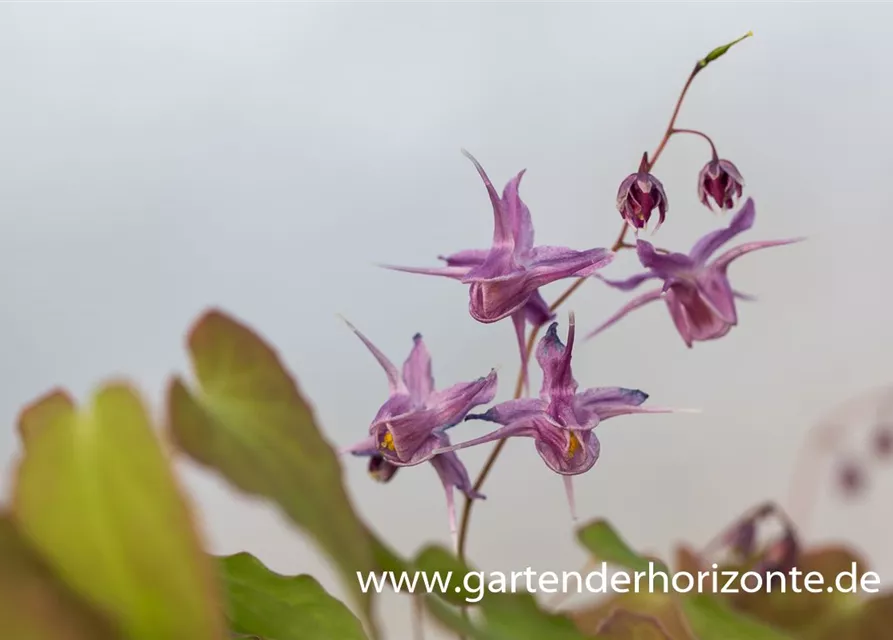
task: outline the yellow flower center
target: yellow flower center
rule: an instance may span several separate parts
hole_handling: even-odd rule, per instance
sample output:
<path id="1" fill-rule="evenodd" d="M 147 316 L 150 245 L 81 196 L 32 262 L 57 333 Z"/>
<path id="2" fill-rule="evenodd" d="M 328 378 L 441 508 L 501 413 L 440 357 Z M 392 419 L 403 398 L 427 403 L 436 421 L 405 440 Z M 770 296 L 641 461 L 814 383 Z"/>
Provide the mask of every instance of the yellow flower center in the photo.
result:
<path id="1" fill-rule="evenodd" d="M 388 449 L 395 452 L 395 447 L 393 439 L 391 432 L 387 431 L 384 436 L 383 440 L 380 445 L 382 449 Z"/>
<path id="2" fill-rule="evenodd" d="M 576 452 L 581 446 L 581 444 L 574 432 L 569 432 L 569 437 L 568 448 L 566 456 L 568 460 L 571 460 L 574 456 Z"/>

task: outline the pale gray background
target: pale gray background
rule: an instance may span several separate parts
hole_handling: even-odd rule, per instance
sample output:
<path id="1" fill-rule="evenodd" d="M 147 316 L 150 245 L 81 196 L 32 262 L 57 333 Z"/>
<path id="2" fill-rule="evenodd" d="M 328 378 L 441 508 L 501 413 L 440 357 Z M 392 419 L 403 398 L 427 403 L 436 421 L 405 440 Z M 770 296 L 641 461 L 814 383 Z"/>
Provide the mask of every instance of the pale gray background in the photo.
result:
<path id="1" fill-rule="evenodd" d="M 703 415 L 645 416 L 612 420 L 599 428 L 603 459 L 576 484 L 582 517 L 608 516 L 636 546 L 663 552 L 677 539 L 702 543 L 739 512 L 763 498 L 786 499 L 795 454 L 807 429 L 839 401 L 889 379 L 891 313 L 886 248 L 891 229 L 889 163 L 892 151 L 889 29 L 893 7 L 880 4 L 97 4 L 11 4 L 0 7 L 0 285 L 2 346 L 0 460 L 4 490 L 18 446 L 12 428 L 19 406 L 57 384 L 83 398 L 109 374 L 127 374 L 156 405 L 169 373 L 186 368 L 183 331 L 206 306 L 218 305 L 249 322 L 278 347 L 312 399 L 331 442 L 343 446 L 359 438 L 387 392 L 382 372 L 335 315 L 345 314 L 396 361 L 403 361 L 416 331 L 425 333 L 440 384 L 470 379 L 499 366 L 502 399 L 511 394 L 517 357 L 509 325 L 477 325 L 466 315 L 467 290 L 457 283 L 379 270 L 374 262 L 432 265 L 438 253 L 487 245 L 492 218 L 482 184 L 459 148 L 475 153 L 499 186 L 526 166 L 522 195 L 530 206 L 540 242 L 586 248 L 611 243 L 619 227 L 614 201 L 617 184 L 657 142 L 685 76 L 698 56 L 752 28 L 756 35 L 698 78 L 679 122 L 714 134 L 722 154 L 738 163 L 758 204 L 757 224 L 747 240 L 809 235 L 809 243 L 748 256 L 731 269 L 736 286 L 761 298 L 740 308 L 741 324 L 725 339 L 686 350 L 662 307 L 655 304 L 577 351 L 574 366 L 580 385 L 627 385 L 648 390 L 654 403 L 704 409 Z M 469 552 L 487 570 L 573 570 L 585 559 L 574 543 L 561 482 L 542 463 L 527 440 L 510 445 L 476 513 Z M 234 494 L 218 479 L 184 466 L 214 552 L 250 550 L 279 571 L 312 573 L 343 593 L 313 548 L 268 507 Z M 403 551 L 448 538 L 442 492 L 431 467 L 404 470 L 389 487 L 371 482 L 360 459 L 345 463 L 348 485 L 363 516 Z M 658 242 L 681 249 L 721 223 L 695 201 L 695 176 L 708 154 L 701 140 L 682 137 L 672 143 L 656 169 L 670 193 L 671 210 Z M 883 575 L 893 573 L 888 476 L 862 506 L 825 502 L 808 532 L 815 541 L 853 537 Z M 572 301 L 582 330 L 615 311 L 624 297 L 592 283 Z M 395 639 L 409 635 L 408 602 L 390 597 L 382 608 Z M 635 267 L 634 255 L 624 255 L 606 273 L 623 276 Z M 486 446 L 463 455 L 474 474 L 489 450 Z M 484 424 L 457 428 L 455 438 L 478 434 Z"/>

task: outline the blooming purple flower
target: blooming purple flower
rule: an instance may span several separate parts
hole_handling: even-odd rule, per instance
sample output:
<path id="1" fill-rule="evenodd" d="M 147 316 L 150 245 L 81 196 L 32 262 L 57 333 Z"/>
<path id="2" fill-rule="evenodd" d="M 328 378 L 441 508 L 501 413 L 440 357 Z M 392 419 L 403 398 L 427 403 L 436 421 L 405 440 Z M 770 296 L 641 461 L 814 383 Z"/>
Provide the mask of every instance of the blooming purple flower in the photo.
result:
<path id="1" fill-rule="evenodd" d="M 698 196 L 702 204 L 713 210 L 707 198 L 712 198 L 720 209 L 731 209 L 734 205 L 734 199 L 742 195 L 744 181 L 736 166 L 731 162 L 714 156 L 712 160 L 706 164 L 699 174 L 698 183 Z"/>
<path id="2" fill-rule="evenodd" d="M 377 360 L 387 374 L 390 395 L 371 423 L 368 437 L 341 452 L 370 457 L 369 472 L 376 479 L 385 483 L 394 475 L 399 467 L 413 466 L 430 460 L 445 487 L 451 533 L 456 536 L 456 519 L 453 488 L 461 491 L 470 499 L 485 498 L 473 489 L 466 469 L 454 452 L 437 452 L 450 444 L 445 430 L 461 422 L 472 408 L 491 402 L 495 396 L 498 376 L 492 370 L 487 377 L 466 383 L 460 383 L 439 391 L 435 390 L 430 356 L 420 334 L 413 336 L 414 346 L 401 371 L 357 329 L 349 325 Z"/>
<path id="3" fill-rule="evenodd" d="M 565 478 L 565 484 L 572 515 L 576 518 L 571 481 L 571 476 L 587 472 L 599 458 L 600 444 L 592 430 L 602 421 L 620 415 L 639 413 L 663 413 L 671 410 L 660 408 L 645 408 L 641 406 L 648 396 L 640 390 L 616 387 L 588 389 L 578 393 L 578 385 L 572 374 L 571 361 L 575 331 L 574 316 L 571 314 L 566 347 L 557 335 L 557 322 L 551 324 L 546 334 L 539 342 L 536 357 L 544 376 L 539 398 L 527 398 L 511 400 L 497 405 L 482 414 L 469 414 L 465 419 L 490 421 L 504 426 L 486 435 L 449 447 L 447 452 L 510 437 L 528 437 L 534 439 L 536 449 L 548 467 Z"/>
<path id="4" fill-rule="evenodd" d="M 659 214 L 659 219 L 655 231 L 664 223 L 668 205 L 667 197 L 661 182 L 648 172 L 647 153 L 643 157 L 638 171 L 626 177 L 620 185 L 617 196 L 617 208 L 621 215 L 634 230 L 644 228 L 650 220 L 653 210 L 657 207 Z"/>
<path id="5" fill-rule="evenodd" d="M 519 196 L 519 185 L 525 170 L 521 171 L 505 186 L 501 199 L 479 162 L 468 153 L 463 151 L 475 166 L 486 187 L 493 209 L 495 231 L 490 249 L 465 250 L 441 258 L 447 266 L 436 268 L 419 268 L 385 265 L 389 268 L 410 273 L 450 277 L 470 286 L 469 312 L 474 319 L 483 323 L 492 323 L 511 316 L 516 331 L 522 362 L 527 360 L 524 335 L 526 322 L 538 327 L 553 319 L 554 315 L 538 291 L 540 287 L 564 278 L 590 276 L 613 259 L 614 253 L 602 248 L 579 251 L 557 246 L 534 246 L 534 231 L 529 210 Z M 526 382 L 526 366 L 522 374 Z"/>
<path id="6" fill-rule="evenodd" d="M 692 347 L 693 342 L 722 338 L 737 322 L 735 299 L 752 299 L 732 289 L 727 276 L 727 268 L 735 259 L 756 250 L 798 242 L 801 238 L 747 243 L 729 250 L 709 262 L 714 253 L 735 236 L 751 228 L 755 218 L 755 205 L 750 197 L 732 220 L 728 228 L 712 232 L 699 239 L 689 254 L 659 252 L 648 242 L 640 240 L 636 243 L 640 262 L 649 270 L 621 281 L 602 280 L 611 286 L 625 291 L 633 290 L 645 281 L 656 279 L 665 281 L 662 287 L 636 297 L 605 322 L 587 335 L 587 340 L 614 324 L 632 311 L 652 301 L 664 299 L 678 331 L 687 346 Z"/>

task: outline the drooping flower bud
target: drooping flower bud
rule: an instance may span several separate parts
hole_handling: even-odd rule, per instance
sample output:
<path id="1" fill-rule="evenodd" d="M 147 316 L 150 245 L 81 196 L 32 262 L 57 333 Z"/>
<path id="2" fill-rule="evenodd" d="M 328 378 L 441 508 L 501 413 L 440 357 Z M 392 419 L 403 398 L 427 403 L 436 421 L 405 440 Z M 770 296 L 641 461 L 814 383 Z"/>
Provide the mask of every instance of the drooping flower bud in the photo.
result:
<path id="1" fill-rule="evenodd" d="M 786 528 L 784 533 L 767 547 L 755 570 L 760 573 L 777 572 L 787 572 L 796 565 L 800 550 L 800 546 L 796 535 L 792 529 Z"/>
<path id="2" fill-rule="evenodd" d="M 883 424 L 876 427 L 873 437 L 872 447 L 876 456 L 882 459 L 889 459 L 893 454 L 893 426 Z"/>
<path id="3" fill-rule="evenodd" d="M 648 171 L 648 165 L 647 154 L 644 154 L 637 172 L 626 177 L 620 185 L 617 196 L 617 208 L 623 218 L 635 229 L 640 229 L 646 227 L 654 209 L 658 209 L 659 215 L 659 220 L 655 230 L 664 222 L 668 206 L 667 198 L 662 183 Z"/>
<path id="4" fill-rule="evenodd" d="M 379 455 L 372 455 L 369 460 L 368 471 L 371 477 L 378 482 L 385 483 L 389 482 L 400 468 L 385 460 L 383 456 Z"/>
<path id="5" fill-rule="evenodd" d="M 734 208 L 735 199 L 742 195 L 744 183 L 742 176 L 735 165 L 728 160 L 720 159 L 715 156 L 712 160 L 706 164 L 699 174 L 698 183 L 698 196 L 701 202 L 711 210 L 713 209 L 708 199 L 712 198 L 716 204 L 721 210 Z"/>
<path id="6" fill-rule="evenodd" d="M 840 465 L 838 472 L 838 485 L 841 492 L 848 497 L 853 497 L 859 494 L 865 488 L 866 482 L 865 475 L 860 465 L 853 461 L 848 461 Z"/>

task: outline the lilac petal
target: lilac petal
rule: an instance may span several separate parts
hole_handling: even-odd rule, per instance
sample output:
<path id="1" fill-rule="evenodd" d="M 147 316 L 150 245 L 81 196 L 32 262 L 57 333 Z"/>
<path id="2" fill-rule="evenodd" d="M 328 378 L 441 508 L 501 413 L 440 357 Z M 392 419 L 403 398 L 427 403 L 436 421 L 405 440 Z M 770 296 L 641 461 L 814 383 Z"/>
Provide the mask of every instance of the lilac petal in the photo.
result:
<path id="1" fill-rule="evenodd" d="M 697 290 L 686 286 L 673 286 L 667 293 L 665 297 L 670 314 L 680 334 L 687 346 L 691 348 L 694 341 L 706 341 L 716 339 L 724 336 L 728 333 L 732 326 L 715 313 L 711 307 L 707 304 Z"/>
<path id="2" fill-rule="evenodd" d="M 493 208 L 494 220 L 493 248 L 505 247 L 511 250 L 514 248 L 514 241 L 512 225 L 512 221 L 509 216 L 489 178 L 479 162 L 469 153 L 463 149 L 462 152 L 474 165 L 485 185 Z"/>
<path id="3" fill-rule="evenodd" d="M 408 393 L 405 387 L 398 371 L 394 364 L 358 330 L 350 322 L 344 320 L 350 329 L 355 333 L 377 360 L 386 373 L 391 394 L 402 393 Z"/>
<path id="4" fill-rule="evenodd" d="M 605 278 L 598 273 L 593 276 L 613 288 L 623 291 L 630 291 L 636 288 L 645 281 L 661 277 L 658 274 L 651 271 L 647 271 L 639 274 L 634 275 L 624 280 L 612 280 Z"/>
<path id="5" fill-rule="evenodd" d="M 550 427 L 544 427 L 539 429 L 536 445 L 537 451 L 548 467 L 555 472 L 564 475 L 575 475 L 586 472 L 593 467 L 599 457 L 600 445 L 598 439 L 591 430 L 582 432 Z"/>
<path id="6" fill-rule="evenodd" d="M 672 413 L 676 411 L 675 409 L 664 407 L 642 406 L 638 406 L 626 404 L 606 404 L 599 404 L 595 411 L 600 421 L 623 415 L 644 414 L 651 414 Z"/>
<path id="7" fill-rule="evenodd" d="M 737 299 L 745 301 L 756 301 L 757 297 L 753 295 L 749 294 L 733 289 L 733 296 Z"/>
<path id="8" fill-rule="evenodd" d="M 642 265 L 650 269 L 662 278 L 669 278 L 675 276 L 682 276 L 693 271 L 695 265 L 689 257 L 680 253 L 663 253 L 657 252 L 652 244 L 643 240 L 637 240 L 637 253 Z"/>
<path id="9" fill-rule="evenodd" d="M 343 455 L 349 453 L 356 456 L 368 456 L 378 454 L 379 449 L 377 437 L 373 436 L 368 436 L 359 442 L 350 446 L 339 450 L 339 454 Z"/>
<path id="10" fill-rule="evenodd" d="M 714 231 L 703 236 L 694 246 L 689 254 L 691 260 L 697 264 L 704 264 L 714 252 L 737 235 L 748 230 L 753 226 L 755 219 L 755 206 L 752 198 L 748 198 L 742 207 L 735 215 L 727 228 Z"/>
<path id="11" fill-rule="evenodd" d="M 603 248 L 599 248 L 583 251 L 578 251 L 564 247 L 550 246 L 539 246 L 532 250 L 527 265 L 528 277 L 535 285 L 535 289 L 557 280 L 569 277 L 585 277 L 590 276 L 613 261 L 616 254 Z"/>
<path id="12" fill-rule="evenodd" d="M 488 324 L 496 322 L 508 317 L 525 306 L 530 294 L 536 287 L 529 286 L 525 280 L 524 272 L 520 271 L 510 276 L 495 278 L 489 281 L 477 282 L 472 283 L 469 290 L 469 313 L 476 321 Z"/>
<path id="13" fill-rule="evenodd" d="M 490 403 L 495 396 L 497 388 L 497 375 L 494 369 L 488 376 L 469 383 L 458 383 L 448 388 L 432 393 L 426 402 L 425 413 L 438 430 L 442 430 L 462 422 L 467 414 L 476 406 Z"/>
<path id="14" fill-rule="evenodd" d="M 554 319 L 555 315 L 537 289 L 528 299 L 523 308 L 526 319 L 533 327 L 538 327 Z"/>
<path id="15" fill-rule="evenodd" d="M 520 256 L 525 256 L 534 246 L 534 231 L 529 210 L 519 195 L 519 184 L 526 170 L 522 170 L 506 186 L 503 192 L 502 201 L 512 225 L 516 253 Z"/>
<path id="16" fill-rule="evenodd" d="M 436 422 L 424 411 L 414 411 L 393 418 L 391 421 L 376 425 L 374 434 L 379 446 L 379 453 L 385 457 L 388 461 L 398 466 L 413 466 L 430 459 L 441 445 L 437 437 L 433 432 L 437 427 Z"/>
<path id="17" fill-rule="evenodd" d="M 487 499 L 484 495 L 474 490 L 473 486 L 466 468 L 455 452 L 451 451 L 434 456 L 430 461 L 445 487 L 450 486 L 457 488 L 470 499 Z M 449 446 L 449 441 L 442 441 L 442 446 Z"/>
<path id="18" fill-rule="evenodd" d="M 377 265 L 386 269 L 408 273 L 424 275 L 430 275 L 450 278 L 452 279 L 461 280 L 466 277 L 470 270 L 469 266 L 452 266 L 428 268 L 420 267 L 411 267 L 383 264 Z"/>
<path id="19" fill-rule="evenodd" d="M 483 263 L 489 253 L 489 249 L 472 249 L 470 250 L 465 250 L 454 253 L 447 256 L 439 256 L 440 259 L 446 262 L 448 267 L 472 267 L 477 266 Z"/>
<path id="20" fill-rule="evenodd" d="M 662 290 L 658 289 L 640 295 L 629 302 L 625 305 L 616 313 L 595 329 L 586 335 L 584 339 L 588 340 L 616 323 L 632 311 L 649 303 L 662 298 L 663 294 Z"/>
<path id="21" fill-rule="evenodd" d="M 445 453 L 504 439 L 512 437 L 524 437 L 537 438 L 539 434 L 536 417 L 530 419 L 522 420 L 501 427 L 483 436 L 436 450 L 435 453 L 438 455 Z"/>
<path id="22" fill-rule="evenodd" d="M 711 263 L 711 268 L 724 271 L 732 261 L 750 252 L 776 246 L 781 246 L 796 243 L 805 240 L 805 238 L 793 238 L 789 239 L 770 241 L 758 241 L 744 244 L 734 248 L 722 254 Z"/>
<path id="23" fill-rule="evenodd" d="M 396 417 L 412 412 L 417 408 L 407 391 L 406 393 L 393 394 L 381 406 L 372 421 L 370 427 L 370 432 L 374 431 L 384 423 L 392 420 Z"/>
<path id="24" fill-rule="evenodd" d="M 573 487 L 573 475 L 564 475 L 563 478 L 565 489 L 567 499 L 571 515 L 573 521 L 577 521 L 577 515 L 576 504 Z"/>
<path id="25" fill-rule="evenodd" d="M 568 398 L 574 396 L 578 385 L 572 376 L 571 363 L 575 332 L 574 314 L 570 314 L 567 345 L 563 344 L 557 334 L 557 322 L 552 323 L 537 347 L 536 356 L 538 362 L 543 371 L 543 379 L 541 397 L 551 399 Z"/>
<path id="26" fill-rule="evenodd" d="M 431 358 L 420 333 L 413 336 L 414 346 L 408 358 L 404 363 L 402 373 L 404 381 L 409 391 L 413 403 L 419 406 L 423 405 L 434 390 L 434 382 L 432 371 Z"/>
<path id="27" fill-rule="evenodd" d="M 699 293 L 706 304 L 725 322 L 731 325 L 736 325 L 738 320 L 733 291 L 726 275 L 722 272 L 711 267 L 703 270 L 697 275 L 697 285 Z"/>
<path id="28" fill-rule="evenodd" d="M 522 398 L 503 402 L 492 407 L 482 414 L 470 414 L 466 416 L 466 420 L 480 420 L 498 423 L 504 425 L 526 419 L 545 412 L 548 406 L 547 402 L 538 398 Z"/>
<path id="29" fill-rule="evenodd" d="M 576 400 L 579 405 L 585 408 L 597 411 L 600 405 L 622 405 L 637 406 L 643 404 L 649 395 L 640 390 L 620 387 L 602 387 L 588 389 L 576 395 Z"/>
<path id="30" fill-rule="evenodd" d="M 525 395 L 529 395 L 529 387 L 528 360 L 525 334 L 526 324 L 526 315 L 525 308 L 521 308 L 513 313 L 511 317 L 515 331 L 520 354 L 521 368 L 521 380 Z"/>

